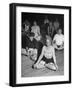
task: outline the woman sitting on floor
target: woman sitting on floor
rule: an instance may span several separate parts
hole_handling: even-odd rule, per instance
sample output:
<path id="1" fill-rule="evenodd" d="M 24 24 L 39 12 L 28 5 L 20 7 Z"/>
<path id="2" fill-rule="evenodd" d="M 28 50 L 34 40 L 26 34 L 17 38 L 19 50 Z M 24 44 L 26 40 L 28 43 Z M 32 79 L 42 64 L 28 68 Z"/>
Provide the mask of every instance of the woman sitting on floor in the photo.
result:
<path id="1" fill-rule="evenodd" d="M 33 66 L 33 68 L 38 69 L 40 69 L 46 67 L 52 70 L 57 70 L 58 68 L 57 64 L 56 63 L 56 59 L 55 52 L 54 48 L 51 44 L 52 41 L 50 37 L 47 37 L 46 41 L 46 45 L 43 46 L 42 51 L 37 61 Z"/>
<path id="2" fill-rule="evenodd" d="M 29 56 L 31 59 L 36 60 L 37 58 L 37 42 L 34 38 L 34 33 L 30 33 L 29 36 L 30 37 L 26 39 L 26 44 L 25 42 L 26 46 L 25 49 L 22 49 L 22 54 Z"/>
<path id="3" fill-rule="evenodd" d="M 40 33 L 40 29 L 39 24 L 38 26 L 36 20 L 35 22 L 34 20 L 33 25 L 31 28 L 31 32 L 35 33 L 34 34 L 34 38 L 38 41 L 40 41 L 41 37 Z"/>
<path id="4" fill-rule="evenodd" d="M 55 49 L 60 50 L 64 49 L 64 35 L 62 33 L 62 29 L 59 29 L 58 32 L 54 37 L 53 41 L 53 45 Z"/>

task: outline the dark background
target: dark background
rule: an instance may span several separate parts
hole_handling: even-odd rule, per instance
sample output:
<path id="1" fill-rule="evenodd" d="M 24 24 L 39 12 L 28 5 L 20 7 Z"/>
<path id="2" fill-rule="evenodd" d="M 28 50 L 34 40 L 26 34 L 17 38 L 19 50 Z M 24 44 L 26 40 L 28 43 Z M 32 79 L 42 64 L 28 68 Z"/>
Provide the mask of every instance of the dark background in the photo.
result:
<path id="1" fill-rule="evenodd" d="M 60 24 L 60 29 L 61 27 L 64 32 L 64 15 L 62 14 L 51 14 L 47 13 L 49 14 L 39 13 L 28 13 L 24 12 L 26 13 L 22 12 L 22 18 L 21 16 L 22 21 L 22 25 L 24 21 L 27 20 L 29 21 L 31 26 L 32 26 L 34 21 L 37 21 L 37 23 L 39 26 L 43 25 L 44 20 L 46 16 L 48 17 L 49 21 L 53 21 L 52 22 L 56 21 L 56 18 Z"/>

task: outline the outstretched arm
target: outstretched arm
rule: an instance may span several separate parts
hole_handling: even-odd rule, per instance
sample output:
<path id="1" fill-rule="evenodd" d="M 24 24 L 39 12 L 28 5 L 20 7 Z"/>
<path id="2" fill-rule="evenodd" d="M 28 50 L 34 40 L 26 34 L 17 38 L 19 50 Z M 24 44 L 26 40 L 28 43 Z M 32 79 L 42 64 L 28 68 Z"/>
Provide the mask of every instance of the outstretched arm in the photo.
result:
<path id="1" fill-rule="evenodd" d="M 57 48 L 56 43 L 56 34 L 53 39 L 53 42 L 52 43 L 54 48 Z"/>
<path id="2" fill-rule="evenodd" d="M 44 47 L 43 45 L 42 51 L 39 57 L 37 62 L 35 63 L 38 64 L 40 62 L 43 57 L 44 53 Z"/>
<path id="3" fill-rule="evenodd" d="M 38 35 L 40 35 L 40 27 L 38 27 Z"/>
<path id="4" fill-rule="evenodd" d="M 56 65 L 56 60 L 55 51 L 53 47 L 53 56 L 54 62 Z"/>
<path id="5" fill-rule="evenodd" d="M 53 57 L 54 63 L 57 69 L 58 69 L 58 67 L 56 61 L 55 51 L 53 47 Z"/>

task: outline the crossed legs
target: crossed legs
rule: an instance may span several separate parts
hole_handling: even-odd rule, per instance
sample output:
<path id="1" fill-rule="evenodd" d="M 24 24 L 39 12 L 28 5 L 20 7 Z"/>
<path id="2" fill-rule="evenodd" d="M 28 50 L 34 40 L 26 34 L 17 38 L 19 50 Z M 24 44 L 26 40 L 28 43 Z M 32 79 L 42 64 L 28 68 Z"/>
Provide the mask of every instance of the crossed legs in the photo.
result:
<path id="1" fill-rule="evenodd" d="M 45 68 L 45 67 L 52 70 L 57 70 L 56 65 L 55 67 L 54 63 L 50 63 L 46 64 L 45 61 L 41 60 L 37 65 L 35 64 L 34 63 L 34 68 L 39 69 Z"/>

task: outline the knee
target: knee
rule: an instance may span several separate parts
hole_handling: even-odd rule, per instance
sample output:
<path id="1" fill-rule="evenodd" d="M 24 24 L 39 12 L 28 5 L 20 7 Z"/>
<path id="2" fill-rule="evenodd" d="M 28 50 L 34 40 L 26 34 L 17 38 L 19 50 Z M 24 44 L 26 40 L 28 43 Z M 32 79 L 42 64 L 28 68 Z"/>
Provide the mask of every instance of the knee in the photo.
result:
<path id="1" fill-rule="evenodd" d="M 49 69 L 56 71 L 57 70 L 56 67 L 52 64 L 46 64 L 46 67 Z"/>
<path id="2" fill-rule="evenodd" d="M 45 67 L 44 65 L 38 64 L 36 65 L 35 63 L 33 66 L 34 69 L 41 69 Z"/>
<path id="3" fill-rule="evenodd" d="M 52 69 L 55 71 L 57 70 L 57 69 L 54 65 Z"/>

